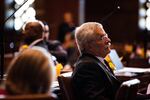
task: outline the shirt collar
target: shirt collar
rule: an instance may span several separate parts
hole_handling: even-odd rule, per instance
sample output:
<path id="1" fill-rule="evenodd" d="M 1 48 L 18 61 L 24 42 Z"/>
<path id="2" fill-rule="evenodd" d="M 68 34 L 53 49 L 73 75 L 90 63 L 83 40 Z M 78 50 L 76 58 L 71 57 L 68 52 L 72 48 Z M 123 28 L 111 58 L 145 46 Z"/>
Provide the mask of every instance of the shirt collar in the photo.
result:
<path id="1" fill-rule="evenodd" d="M 96 56 L 103 64 L 105 64 L 104 59 L 104 58 Z"/>

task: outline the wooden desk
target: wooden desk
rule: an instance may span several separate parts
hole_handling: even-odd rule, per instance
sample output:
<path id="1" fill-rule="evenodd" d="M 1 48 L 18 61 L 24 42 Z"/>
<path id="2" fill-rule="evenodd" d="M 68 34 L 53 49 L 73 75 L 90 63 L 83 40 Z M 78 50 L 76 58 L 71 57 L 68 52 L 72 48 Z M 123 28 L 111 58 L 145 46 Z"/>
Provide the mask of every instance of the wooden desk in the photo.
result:
<path id="1" fill-rule="evenodd" d="M 140 80 L 140 83 L 138 92 L 144 93 L 145 92 L 146 92 L 148 84 L 150 83 L 150 73 L 140 73 L 142 74 L 138 74 L 131 76 L 117 76 L 117 77 L 121 82 L 126 81 L 131 79 L 135 79 L 136 78 Z M 71 76 L 72 72 L 68 72 L 70 73 L 64 73 L 61 75 L 66 76 Z"/>
<path id="2" fill-rule="evenodd" d="M 138 74 L 135 76 L 128 76 L 130 77 L 126 76 L 117 76 L 118 79 L 122 82 L 127 80 L 136 78 L 140 80 L 140 83 L 138 92 L 145 93 L 147 89 L 147 87 L 150 82 L 150 73 L 140 73 L 142 74 Z"/>

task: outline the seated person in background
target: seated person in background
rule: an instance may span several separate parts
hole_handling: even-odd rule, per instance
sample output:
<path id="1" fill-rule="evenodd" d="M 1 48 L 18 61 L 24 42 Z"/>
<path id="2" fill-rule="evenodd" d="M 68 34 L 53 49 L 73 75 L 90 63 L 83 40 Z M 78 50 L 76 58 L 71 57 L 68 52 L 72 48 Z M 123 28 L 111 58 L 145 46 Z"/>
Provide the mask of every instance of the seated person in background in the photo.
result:
<path id="1" fill-rule="evenodd" d="M 49 31 L 49 27 L 47 23 L 45 21 L 44 24 L 44 36 L 43 37 L 45 42 L 48 47 L 48 51 L 57 58 L 57 61 L 61 63 L 63 65 L 65 65 L 67 61 L 67 52 L 63 47 L 61 43 L 62 42 L 60 42 L 57 40 L 49 40 L 49 33 L 50 35 Z M 35 44 L 35 45 L 39 45 L 37 44 L 39 43 Z"/>
<path id="2" fill-rule="evenodd" d="M 133 46 L 133 50 L 130 56 L 131 59 L 139 59 L 144 58 L 144 48 L 141 46 L 137 44 L 134 44 Z"/>
<path id="3" fill-rule="evenodd" d="M 23 32 L 22 32 L 24 36 L 24 40 L 22 44 L 24 45 L 25 44 L 29 46 L 33 41 L 40 39 L 39 41 L 42 40 L 44 40 L 44 35 L 45 37 L 44 32 L 44 25 L 41 21 L 35 20 L 34 21 L 28 22 L 24 25 L 23 30 Z"/>
<path id="4" fill-rule="evenodd" d="M 5 89 L 8 95 L 18 95 L 35 94 L 51 94 L 50 88 L 53 80 L 54 80 L 55 76 L 54 66 L 51 56 L 44 48 L 38 47 L 34 47 L 31 49 L 32 48 L 27 49 L 22 52 L 17 56 L 13 60 L 10 65 L 8 70 L 7 71 L 7 75 L 5 83 Z"/>
<path id="5" fill-rule="evenodd" d="M 47 40 L 48 49 L 50 53 L 56 57 L 58 62 L 59 62 L 63 65 L 65 65 L 67 61 L 67 53 L 62 46 L 62 45 L 59 41 L 55 40 L 49 40 L 48 42 Z"/>
<path id="6" fill-rule="evenodd" d="M 65 39 L 63 45 L 64 49 L 67 51 L 68 57 L 67 56 L 68 60 L 67 58 L 67 64 L 65 65 L 63 70 L 64 70 L 68 71 L 66 70 L 71 71 L 74 69 L 75 60 L 76 61 L 79 55 L 77 48 L 75 44 L 74 35 L 74 31 L 65 35 Z"/>
<path id="7" fill-rule="evenodd" d="M 72 75 L 72 77 L 73 89 L 79 100 L 114 100 L 115 98 L 116 93 L 121 84 L 114 74 L 113 73 L 113 72 L 108 65 L 104 59 L 104 58 L 110 51 L 111 40 L 109 38 L 107 34 L 104 30 L 102 25 L 100 23 L 92 22 L 88 22 L 83 24 L 75 30 L 75 37 L 76 43 L 78 47 L 79 53 L 80 51 L 80 56 L 76 63 L 74 71 Z M 143 100 L 149 97 L 144 97 L 140 100 Z M 141 97 L 143 96 L 139 94 L 137 97 L 137 98 L 141 96 Z"/>
<path id="8" fill-rule="evenodd" d="M 63 15 L 63 21 L 59 26 L 58 31 L 58 35 L 57 39 L 62 43 L 64 43 L 65 37 L 65 36 L 71 32 L 75 29 L 74 19 L 72 13 L 70 12 L 65 12 Z"/>
<path id="9" fill-rule="evenodd" d="M 66 62 L 67 52 L 62 48 L 64 47 L 62 47 L 60 42 L 56 40 L 52 41 L 53 40 L 49 40 L 49 28 L 47 23 L 44 23 L 44 25 L 41 21 L 35 20 L 37 21 L 34 21 L 26 23 L 26 24 L 23 29 L 23 32 L 25 36 L 24 43 L 25 44 L 29 45 L 30 47 L 34 46 L 38 46 L 43 47 L 48 50 L 51 54 L 57 58 L 57 61 L 63 64 Z"/>

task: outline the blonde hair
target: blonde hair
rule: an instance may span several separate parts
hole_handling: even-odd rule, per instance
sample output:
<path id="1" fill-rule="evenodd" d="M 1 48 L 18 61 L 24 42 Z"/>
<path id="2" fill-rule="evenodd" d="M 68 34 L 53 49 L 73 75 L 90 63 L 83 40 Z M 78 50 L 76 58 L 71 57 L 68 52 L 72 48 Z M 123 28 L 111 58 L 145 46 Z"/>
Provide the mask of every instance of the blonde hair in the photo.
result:
<path id="1" fill-rule="evenodd" d="M 52 60 L 48 59 L 51 57 L 48 58 L 42 51 L 37 49 L 33 49 L 29 48 L 30 49 L 25 50 L 15 58 L 13 60 L 11 63 L 7 72 L 7 75 L 5 83 L 6 83 L 6 89 L 9 94 L 27 94 L 44 93 L 48 93 L 50 89 L 51 83 L 53 79 L 53 71 L 52 67 L 54 67 L 53 63 L 52 65 Z"/>

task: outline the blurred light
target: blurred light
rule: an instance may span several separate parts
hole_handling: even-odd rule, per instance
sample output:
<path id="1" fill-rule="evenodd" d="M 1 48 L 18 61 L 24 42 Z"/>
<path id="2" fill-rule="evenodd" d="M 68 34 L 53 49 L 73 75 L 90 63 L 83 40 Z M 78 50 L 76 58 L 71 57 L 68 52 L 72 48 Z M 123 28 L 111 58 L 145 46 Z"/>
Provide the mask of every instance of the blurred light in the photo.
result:
<path id="1" fill-rule="evenodd" d="M 139 2 L 143 4 L 144 2 L 145 4 L 146 0 L 139 0 Z"/>
<path id="2" fill-rule="evenodd" d="M 28 17 L 32 17 L 36 15 L 35 9 L 31 7 L 29 7 L 26 12 L 26 14 Z"/>
<path id="3" fill-rule="evenodd" d="M 142 7 L 139 11 L 139 15 L 142 17 L 146 16 L 146 10 L 143 8 Z"/>
<path id="4" fill-rule="evenodd" d="M 150 58 L 150 50 L 149 48 L 146 52 L 146 57 L 149 58 Z"/>
<path id="5" fill-rule="evenodd" d="M 4 0 L 6 4 L 11 4 L 13 1 L 14 0 Z"/>
<path id="6" fill-rule="evenodd" d="M 28 20 L 28 17 L 25 12 L 21 17 L 22 21 L 25 22 Z"/>
<path id="7" fill-rule="evenodd" d="M 18 4 L 15 4 L 14 8 L 17 9 L 20 7 Z"/>
<path id="8" fill-rule="evenodd" d="M 19 17 L 23 14 L 24 10 L 20 9 L 14 14 L 15 17 Z"/>
<path id="9" fill-rule="evenodd" d="M 146 22 L 144 18 L 140 18 L 139 21 L 139 26 L 141 29 L 145 29 Z"/>
<path id="10" fill-rule="evenodd" d="M 11 9 L 7 10 L 7 12 L 5 14 L 6 17 L 8 17 L 15 11 L 12 9 Z"/>
<path id="11" fill-rule="evenodd" d="M 7 20 L 7 22 L 5 24 L 6 27 L 9 28 L 13 28 L 13 23 L 14 23 L 13 19 L 11 19 Z"/>
<path id="12" fill-rule="evenodd" d="M 150 29 L 150 17 L 147 17 L 146 20 L 146 27 L 149 31 Z"/>
<path id="13" fill-rule="evenodd" d="M 22 10 L 26 10 L 30 5 L 27 3 L 25 3 L 21 8 Z"/>
<path id="14" fill-rule="evenodd" d="M 14 26 L 15 30 L 20 30 L 23 24 L 22 20 L 20 19 L 22 18 L 16 18 L 14 21 Z"/>
<path id="15" fill-rule="evenodd" d="M 29 17 L 27 21 L 32 21 L 37 19 L 33 16 L 34 17 Z"/>
<path id="16" fill-rule="evenodd" d="M 120 10 L 120 6 L 119 6 L 116 8 Z"/>
<path id="17" fill-rule="evenodd" d="M 146 12 L 146 15 L 149 16 L 150 16 L 150 8 L 148 8 Z"/>
<path id="18" fill-rule="evenodd" d="M 147 2 L 146 5 L 149 9 L 150 7 L 150 2 Z"/>
<path id="19" fill-rule="evenodd" d="M 20 30 L 24 23 L 26 23 L 26 21 L 31 20 L 35 20 L 36 12 L 34 8 L 32 7 L 35 0 L 5 0 L 6 10 L 5 17 L 6 17 L 5 19 L 12 15 L 16 9 L 17 10 L 14 15 L 14 19 L 13 17 L 8 20 L 5 24 L 6 27 L 9 28 L 10 28 L 10 27 L 15 29 L 16 30 Z M 11 7 L 10 4 L 12 4 L 13 2 L 14 6 L 15 7 Z M 22 5 L 22 6 L 20 9 L 19 7 Z"/>
<path id="20" fill-rule="evenodd" d="M 28 5 L 32 4 L 35 0 L 28 0 L 27 3 Z"/>
<path id="21" fill-rule="evenodd" d="M 12 50 L 14 47 L 14 43 L 12 41 L 9 45 Z"/>
<path id="22" fill-rule="evenodd" d="M 23 4 L 24 0 L 15 0 L 15 2 L 19 5 Z"/>

